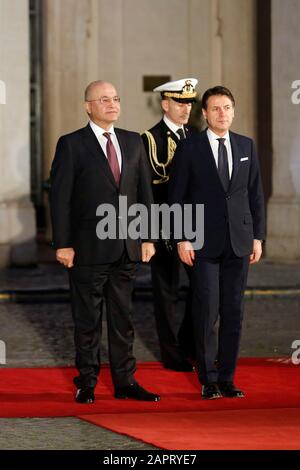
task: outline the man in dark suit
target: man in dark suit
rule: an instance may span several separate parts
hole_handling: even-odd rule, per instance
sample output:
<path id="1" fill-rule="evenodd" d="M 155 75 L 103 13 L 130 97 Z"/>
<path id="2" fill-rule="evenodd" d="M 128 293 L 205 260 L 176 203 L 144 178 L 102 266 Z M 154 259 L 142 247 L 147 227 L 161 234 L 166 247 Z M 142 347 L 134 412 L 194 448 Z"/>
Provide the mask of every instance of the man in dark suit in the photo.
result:
<path id="1" fill-rule="evenodd" d="M 91 82 L 85 92 L 85 109 L 91 119 L 87 126 L 59 139 L 51 171 L 51 190 L 50 197 L 54 244 L 57 260 L 69 269 L 72 308 L 75 330 L 76 366 L 80 374 L 74 380 L 77 390 L 76 401 L 80 403 L 93 403 L 95 399 L 94 391 L 100 370 L 100 348 L 102 307 L 105 299 L 107 316 L 110 364 L 116 399 L 130 398 L 147 401 L 159 401 L 159 396 L 143 389 L 135 380 L 136 361 L 133 352 L 134 333 L 131 318 L 131 300 L 136 263 L 141 260 L 148 263 L 155 251 L 153 243 L 146 240 L 142 243 L 123 234 L 128 228 L 119 211 L 119 196 L 127 197 L 128 206 L 141 202 L 150 211 L 152 196 L 149 168 L 142 141 L 137 133 L 114 128 L 113 124 L 120 116 L 120 100 L 114 86 L 104 81 Z M 114 215 L 107 220 L 109 234 L 104 233 L 100 215 L 108 205 Z M 120 231 L 117 225 L 120 220 Z"/>
<path id="2" fill-rule="evenodd" d="M 207 122 L 208 129 L 186 141 L 180 142 L 174 158 L 169 185 L 169 203 L 191 204 L 194 210 L 197 204 L 204 204 L 204 243 L 201 249 L 194 249 L 193 243 L 182 236 L 177 246 L 180 259 L 191 267 L 194 332 L 197 358 L 197 369 L 204 399 L 213 399 L 223 397 L 244 397 L 244 392 L 236 387 L 233 380 L 238 356 L 243 310 L 243 299 L 248 273 L 248 265 L 259 261 L 262 251 L 262 241 L 265 236 L 265 223 L 264 200 L 258 160 L 252 139 L 229 131 L 234 115 L 235 101 L 230 91 L 224 87 L 218 86 L 205 91 L 202 100 L 203 114 Z M 218 337 L 216 330 L 216 323 L 219 318 Z"/>
<path id="3" fill-rule="evenodd" d="M 156 245 L 156 252 L 151 261 L 152 284 L 154 297 L 154 310 L 162 361 L 165 368 L 177 371 L 193 371 L 193 367 L 186 357 L 186 349 L 190 356 L 195 352 L 191 348 L 190 336 L 192 332 L 192 326 L 190 302 L 187 301 L 185 314 L 178 331 L 176 323 L 176 308 L 180 277 L 180 268 L 181 264 L 176 250 L 172 249 L 170 241 L 163 239 L 162 226 L 160 239 Z M 169 175 L 175 150 L 179 140 L 187 138 L 197 132 L 195 128 L 187 125 L 192 107 L 192 103 L 196 101 L 197 94 L 195 90 L 198 80 L 190 78 L 165 83 L 157 87 L 152 91 L 161 93 L 161 104 L 164 114 L 162 119 L 153 127 L 142 135 L 145 147 L 152 169 L 152 186 L 155 204 L 168 203 L 168 187 Z"/>

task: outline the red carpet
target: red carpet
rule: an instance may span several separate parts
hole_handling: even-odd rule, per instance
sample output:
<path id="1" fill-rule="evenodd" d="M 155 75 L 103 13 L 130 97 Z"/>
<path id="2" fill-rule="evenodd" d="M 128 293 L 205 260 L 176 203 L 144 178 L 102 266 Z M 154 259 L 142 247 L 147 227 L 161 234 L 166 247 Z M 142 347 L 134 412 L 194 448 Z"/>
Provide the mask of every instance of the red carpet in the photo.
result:
<path id="1" fill-rule="evenodd" d="M 69 368 L 0 369 L 0 417 L 45 417 L 76 416 L 92 423 L 152 444 L 158 447 L 171 450 L 192 449 L 262 449 L 266 450 L 281 449 L 300 449 L 300 366 L 293 366 L 288 359 L 240 359 L 236 377 L 236 384 L 246 391 L 246 398 L 205 401 L 200 399 L 200 387 L 195 373 L 178 373 L 166 370 L 156 363 L 139 364 L 136 376 L 140 383 L 150 390 L 161 394 L 161 401 L 157 403 L 147 403 L 130 400 L 117 400 L 113 398 L 113 391 L 108 366 L 102 368 L 101 379 L 96 390 L 96 403 L 92 405 L 79 405 L 74 402 L 75 388 L 71 382 L 76 370 Z"/>
<path id="2" fill-rule="evenodd" d="M 71 368 L 46 368 L 18 369 L 0 368 L 0 417 L 44 417 L 73 416 L 103 413 L 122 413 L 158 411 L 163 412 L 228 410 L 239 409 L 300 408 L 300 367 L 279 359 L 241 359 L 237 370 L 236 383 L 247 392 L 246 399 L 235 400 L 225 399 L 206 402 L 200 399 L 200 388 L 196 375 L 192 373 L 178 373 L 166 370 L 156 363 L 149 363 L 139 364 L 136 376 L 142 385 L 151 390 L 161 394 L 161 401 L 157 403 L 138 402 L 131 400 L 114 400 L 110 376 L 108 367 L 104 367 L 96 391 L 96 403 L 92 405 L 79 405 L 74 402 L 74 395 L 75 389 L 72 383 L 72 379 L 75 374 L 75 370 Z"/>
<path id="3" fill-rule="evenodd" d="M 81 416 L 87 421 L 119 433 L 128 435 L 163 449 L 172 450 L 300 450 L 300 409 L 287 408 L 283 409 L 242 410 L 177 412 L 158 413 L 109 414 Z"/>

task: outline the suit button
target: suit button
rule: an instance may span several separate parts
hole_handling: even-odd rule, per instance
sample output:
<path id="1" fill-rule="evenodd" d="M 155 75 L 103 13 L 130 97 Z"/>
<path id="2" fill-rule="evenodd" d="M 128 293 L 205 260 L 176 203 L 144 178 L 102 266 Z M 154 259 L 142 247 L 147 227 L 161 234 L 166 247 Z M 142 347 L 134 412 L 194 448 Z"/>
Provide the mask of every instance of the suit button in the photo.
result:
<path id="1" fill-rule="evenodd" d="M 232 197 L 230 196 L 228 196 L 227 195 L 226 200 L 228 200 Z"/>

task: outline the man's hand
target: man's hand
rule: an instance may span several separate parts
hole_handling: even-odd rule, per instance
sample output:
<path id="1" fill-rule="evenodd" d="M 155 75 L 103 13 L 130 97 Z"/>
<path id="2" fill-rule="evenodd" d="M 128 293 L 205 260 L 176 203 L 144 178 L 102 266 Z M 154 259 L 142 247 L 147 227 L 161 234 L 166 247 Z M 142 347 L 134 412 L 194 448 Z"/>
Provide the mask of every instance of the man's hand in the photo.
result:
<path id="1" fill-rule="evenodd" d="M 143 242 L 141 246 L 142 254 L 142 261 L 145 262 L 149 262 L 152 257 L 155 254 L 155 250 L 154 243 L 150 242 Z"/>
<path id="2" fill-rule="evenodd" d="M 250 254 L 249 263 L 252 264 L 256 263 L 260 260 L 262 253 L 262 243 L 260 240 L 254 239 L 253 242 L 253 251 L 251 255 Z"/>
<path id="3" fill-rule="evenodd" d="M 177 249 L 180 260 L 184 263 L 190 266 L 193 266 L 194 258 L 195 260 L 195 253 L 190 242 L 189 241 L 185 241 L 183 242 L 179 242 L 177 245 Z"/>
<path id="4" fill-rule="evenodd" d="M 56 257 L 57 261 L 58 261 L 66 267 L 69 268 L 73 267 L 74 263 L 73 265 L 74 257 L 75 253 L 73 248 L 62 248 L 56 250 Z"/>

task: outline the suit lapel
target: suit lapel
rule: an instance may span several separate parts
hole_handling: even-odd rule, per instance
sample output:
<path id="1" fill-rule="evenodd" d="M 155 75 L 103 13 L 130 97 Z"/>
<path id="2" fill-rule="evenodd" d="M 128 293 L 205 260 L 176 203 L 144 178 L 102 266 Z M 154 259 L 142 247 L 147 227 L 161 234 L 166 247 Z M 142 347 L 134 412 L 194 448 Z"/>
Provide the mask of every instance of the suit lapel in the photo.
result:
<path id="1" fill-rule="evenodd" d="M 171 137 L 177 144 L 179 140 L 179 138 L 167 125 L 163 119 L 161 121 L 161 133 L 162 139 L 166 139 L 165 138 L 166 135 Z"/>
<path id="2" fill-rule="evenodd" d="M 204 153 L 207 157 L 207 163 L 210 167 L 213 174 L 214 173 L 217 179 L 223 190 L 224 192 L 224 189 L 221 181 L 216 163 L 211 146 L 207 135 L 207 131 L 205 130 L 203 134 L 203 143 Z"/>
<path id="3" fill-rule="evenodd" d="M 122 168 L 120 182 L 120 188 L 125 184 L 127 172 L 127 158 L 130 154 L 128 151 L 128 144 L 121 130 L 117 128 L 115 128 L 115 132 L 120 146 L 122 159 Z"/>
<path id="4" fill-rule="evenodd" d="M 94 133 L 89 124 L 84 128 L 84 142 L 89 151 L 98 161 L 104 173 L 109 180 L 116 186 L 114 178 L 110 168 L 106 157 Z"/>
<path id="5" fill-rule="evenodd" d="M 242 154 L 242 153 L 239 147 L 236 139 L 233 133 L 229 132 L 232 153 L 233 163 L 233 170 L 229 188 L 230 190 L 234 185 L 237 177 L 240 164 L 240 158 Z"/>
<path id="6" fill-rule="evenodd" d="M 212 150 L 206 131 L 204 131 L 204 136 L 203 142 L 205 155 L 207 155 L 210 162 L 210 163 L 218 174 L 218 171 L 214 156 Z"/>

